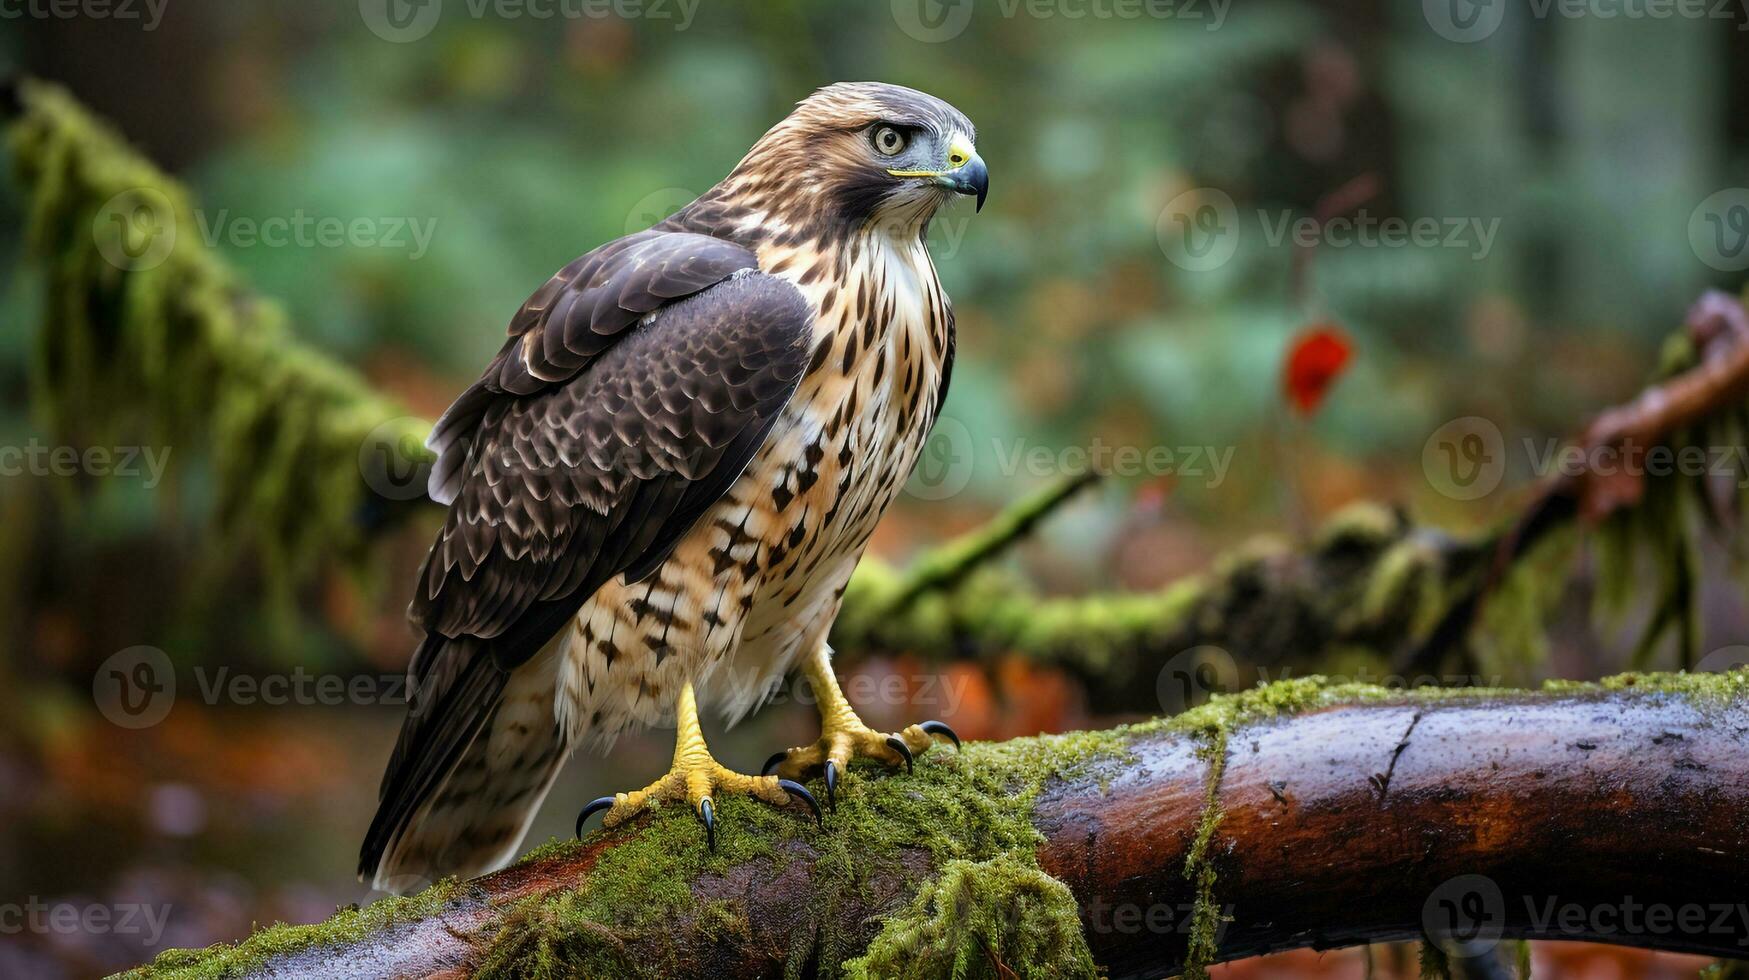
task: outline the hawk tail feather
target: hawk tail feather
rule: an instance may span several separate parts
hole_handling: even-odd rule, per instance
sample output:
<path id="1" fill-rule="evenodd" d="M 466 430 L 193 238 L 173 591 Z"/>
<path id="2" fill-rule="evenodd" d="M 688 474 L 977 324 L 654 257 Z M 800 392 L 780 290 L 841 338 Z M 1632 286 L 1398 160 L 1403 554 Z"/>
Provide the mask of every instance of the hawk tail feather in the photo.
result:
<path id="1" fill-rule="evenodd" d="M 551 656 L 538 656 L 514 672 L 503 671 L 490 656 L 467 657 L 461 675 L 452 679 L 439 705 L 418 700 L 397 744 L 382 785 L 380 805 L 361 849 L 359 877 L 378 889 L 399 894 L 416 890 L 447 874 L 471 877 L 504 865 L 514 854 L 568 755 L 564 734 L 552 722 L 553 675 Z M 442 652 L 425 648 L 478 641 L 465 637 L 455 641 L 433 633 L 415 656 Z"/>

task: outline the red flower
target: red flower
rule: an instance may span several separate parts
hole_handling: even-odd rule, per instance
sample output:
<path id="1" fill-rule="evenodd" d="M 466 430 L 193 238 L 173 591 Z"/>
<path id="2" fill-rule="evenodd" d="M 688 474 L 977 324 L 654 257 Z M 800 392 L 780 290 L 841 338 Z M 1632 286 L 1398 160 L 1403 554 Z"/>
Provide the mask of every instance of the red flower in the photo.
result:
<path id="1" fill-rule="evenodd" d="M 1301 332 L 1291 343 L 1284 367 L 1283 380 L 1284 394 L 1290 405 L 1298 414 L 1308 417 L 1316 412 L 1331 387 L 1344 371 L 1353 353 L 1353 344 L 1340 328 L 1330 323 L 1319 323 Z"/>

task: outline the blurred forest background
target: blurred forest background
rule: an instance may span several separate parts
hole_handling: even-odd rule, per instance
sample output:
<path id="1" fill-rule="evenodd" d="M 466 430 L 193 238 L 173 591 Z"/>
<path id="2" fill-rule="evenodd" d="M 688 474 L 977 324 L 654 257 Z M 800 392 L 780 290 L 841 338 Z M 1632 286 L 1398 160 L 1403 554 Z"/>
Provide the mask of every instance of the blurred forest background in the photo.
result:
<path id="1" fill-rule="evenodd" d="M 994 186 L 983 215 L 959 205 L 937 222 L 934 253 L 959 315 L 959 360 L 938 446 L 874 544 L 898 563 L 1111 447 L 1172 450 L 1140 461 L 1053 516 L 1009 559 L 1049 593 L 1158 588 L 1262 532 L 1301 537 L 1346 503 L 1375 499 L 1454 531 L 1492 526 L 1522 503 L 1542 445 L 1641 389 L 1689 301 L 1706 286 L 1738 291 L 1749 256 L 1708 243 L 1748 202 L 1749 104 L 1749 17 L 1733 6 L 1721 17 L 1536 16 L 1514 4 L 1485 38 L 1455 41 L 1435 2 L 1180 2 L 1170 17 L 1112 17 L 1113 4 L 652 0 L 618 7 L 449 1 L 434 24 L 385 22 L 380 0 L 172 0 L 135 18 L 9 14 L 0 23 L 0 67 L 63 83 L 199 197 L 211 246 L 289 314 L 294 333 L 431 419 L 496 351 L 510 314 L 553 270 L 592 246 L 657 221 L 718 180 L 793 102 L 830 80 L 879 78 L 949 99 L 975 120 Z M 402 706 L 294 694 L 286 705 L 207 690 L 228 676 L 361 678 L 388 692 L 412 645 L 402 610 L 433 524 L 428 515 L 376 545 L 367 575 L 334 568 L 280 599 L 257 565 L 212 539 L 201 445 L 172 445 L 169 477 L 8 472 L 0 491 L 0 902 L 168 906 L 161 936 L 52 930 L 0 937 L 0 976 L 77 976 L 142 961 L 157 949 L 241 938 L 255 921 L 314 921 L 365 895 L 351 869 Z M 944 665 L 930 712 L 979 739 L 1114 723 L 1046 666 Z M 22 256 L 23 196 L 0 182 L 0 446 L 54 445 L 30 398 L 42 283 Z M 179 697 L 163 722 L 136 731 L 110 723 L 92 701 L 93 675 L 112 654 L 144 644 L 176 663 Z M 566 834 L 582 800 L 648 780 L 667 763 L 670 733 L 653 732 L 562 777 L 529 841 Z M 1631 630 L 1571 615 L 1540 654 L 1497 667 L 1499 684 L 1600 676 L 1625 666 Z M 1497 488 L 1471 495 L 1429 470 L 1429 435 L 1465 416 L 1488 420 L 1509 447 Z M 1435 219 L 1430 241 L 1295 248 L 1276 229 L 1321 211 L 1367 221 Z M 1318 405 L 1295 407 L 1281 380 L 1289 348 L 1312 328 L 1350 351 L 1343 373 Z M 814 737 L 811 710 L 777 704 L 715 745 L 726 762 L 749 769 L 774 748 Z M 1701 597 L 1704 650 L 1749 642 L 1749 613 L 1720 553 L 1708 553 Z M 1549 945 L 1535 955 L 1572 976 L 1692 975 L 1698 960 Z M 298 216 L 360 220 L 402 242 L 268 245 L 236 229 Z M 1186 251 L 1174 236 L 1186 202 L 1231 202 L 1238 229 L 1225 262 Z M 1363 975 L 1364 954 L 1353 951 L 1223 967 L 1229 976 Z M 875 724 L 915 721 L 915 699 L 866 705 Z M 860 660 L 865 676 L 924 668 Z"/>

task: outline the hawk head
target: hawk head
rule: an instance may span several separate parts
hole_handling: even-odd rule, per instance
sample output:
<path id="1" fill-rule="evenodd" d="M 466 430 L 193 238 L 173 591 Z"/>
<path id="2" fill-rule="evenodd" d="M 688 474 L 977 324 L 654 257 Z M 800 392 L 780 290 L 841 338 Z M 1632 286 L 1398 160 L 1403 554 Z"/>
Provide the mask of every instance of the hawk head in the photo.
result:
<path id="1" fill-rule="evenodd" d="M 988 190 L 988 173 L 975 148 L 975 129 L 963 113 L 939 99 L 912 89 L 883 83 L 859 82 L 828 85 L 799 103 L 794 111 L 759 140 L 730 178 L 758 199 L 755 206 L 795 227 L 827 224 L 852 229 L 875 225 L 903 231 L 920 231 L 943 203 L 957 195 L 973 195 L 980 210 Z"/>

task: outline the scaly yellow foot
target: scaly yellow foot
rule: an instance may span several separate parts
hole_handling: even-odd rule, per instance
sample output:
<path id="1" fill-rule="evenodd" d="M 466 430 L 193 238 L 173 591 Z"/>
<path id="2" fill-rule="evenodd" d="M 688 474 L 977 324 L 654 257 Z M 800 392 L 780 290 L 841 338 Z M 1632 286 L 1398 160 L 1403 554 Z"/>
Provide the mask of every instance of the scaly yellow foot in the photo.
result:
<path id="1" fill-rule="evenodd" d="M 611 828 L 651 806 L 666 802 L 684 801 L 704 821 L 710 846 L 714 849 L 715 813 L 713 797 L 737 793 L 749 795 L 780 806 L 795 797 L 808 805 L 818 821 L 822 816 L 818 803 L 807 789 L 792 780 L 769 775 L 752 776 L 728 770 L 710 755 L 699 725 L 696 701 L 690 681 L 683 686 L 676 709 L 678 725 L 675 753 L 670 771 L 644 789 L 596 799 L 585 806 L 577 818 L 576 833 L 581 838 L 583 823 L 589 816 L 604 809 L 603 827 Z"/>
<path id="2" fill-rule="evenodd" d="M 816 694 L 822 721 L 822 735 L 816 742 L 774 754 L 762 768 L 764 773 L 799 779 L 823 769 L 830 806 L 835 808 L 837 781 L 853 757 L 874 758 L 893 768 L 903 762 L 908 772 L 912 770 L 915 756 L 927 750 L 938 735 L 951 739 L 958 748 L 959 737 L 941 721 L 928 721 L 912 725 L 897 734 L 873 731 L 863 723 L 845 697 L 831 669 L 828 649 L 822 646 L 803 668 Z"/>

